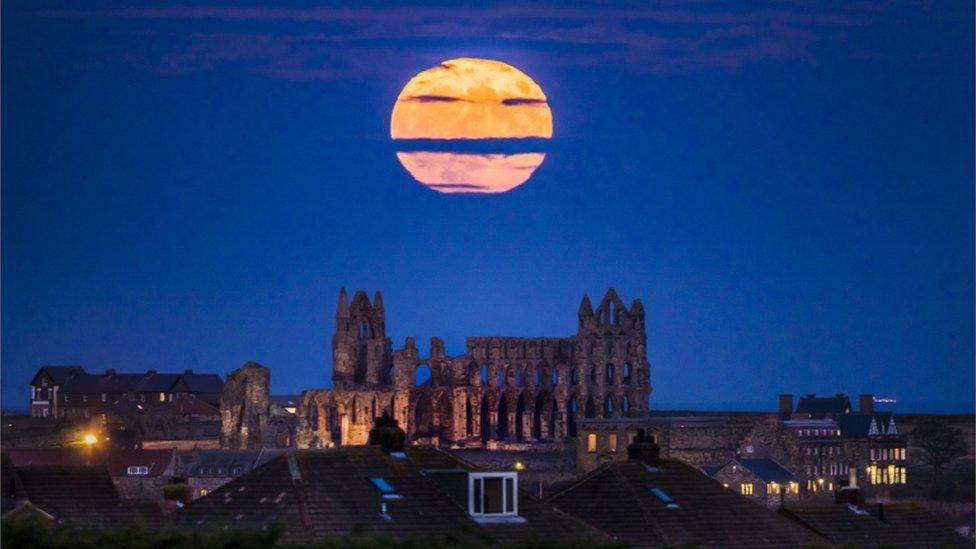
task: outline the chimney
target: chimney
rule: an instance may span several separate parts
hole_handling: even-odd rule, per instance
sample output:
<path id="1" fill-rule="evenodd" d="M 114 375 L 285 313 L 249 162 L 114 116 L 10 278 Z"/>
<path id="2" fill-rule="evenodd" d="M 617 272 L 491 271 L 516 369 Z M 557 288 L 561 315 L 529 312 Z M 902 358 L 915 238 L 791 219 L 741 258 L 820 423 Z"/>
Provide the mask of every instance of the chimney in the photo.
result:
<path id="1" fill-rule="evenodd" d="M 860 394 L 859 397 L 859 411 L 862 413 L 873 413 L 874 411 L 873 403 L 874 403 L 874 394 Z"/>
<path id="2" fill-rule="evenodd" d="M 779 394 L 779 403 L 778 412 L 782 419 L 788 419 L 792 415 L 793 409 L 793 394 Z"/>
<path id="3" fill-rule="evenodd" d="M 149 369 L 151 370 L 147 370 L 147 376 L 150 377 L 151 377 L 157 374 L 157 371 L 154 369 Z"/>
<path id="4" fill-rule="evenodd" d="M 835 494 L 835 503 L 852 505 L 856 507 L 863 508 L 865 501 L 864 495 L 857 483 L 857 469 L 853 467 L 849 469 L 849 478 L 848 485 L 840 488 Z"/>
<path id="5" fill-rule="evenodd" d="M 184 371 L 184 375 L 191 375 L 193 374 L 193 370 L 191 369 L 185 369 Z"/>
<path id="6" fill-rule="evenodd" d="M 115 376 L 117 371 L 113 368 L 111 368 L 106 370 L 105 375 L 106 378 L 110 378 Z"/>
<path id="7" fill-rule="evenodd" d="M 638 429 L 634 441 L 627 446 L 628 460 L 634 460 L 641 461 L 647 465 L 654 466 L 658 465 L 660 461 L 660 446 L 655 442 L 653 437 L 647 435 L 643 429 Z"/>

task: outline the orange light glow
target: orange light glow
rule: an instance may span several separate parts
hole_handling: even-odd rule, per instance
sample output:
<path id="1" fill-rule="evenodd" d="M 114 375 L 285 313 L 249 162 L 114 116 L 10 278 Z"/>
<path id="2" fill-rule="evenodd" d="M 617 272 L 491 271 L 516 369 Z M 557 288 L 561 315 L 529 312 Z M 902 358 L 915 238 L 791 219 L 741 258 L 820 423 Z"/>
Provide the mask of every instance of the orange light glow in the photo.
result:
<path id="1" fill-rule="evenodd" d="M 480 193 L 485 194 L 506 192 L 526 182 L 545 157 L 544 153 L 495 154 L 481 154 L 438 152 L 398 152 L 397 156 L 401 163 L 415 179 L 434 190 L 443 193 Z"/>
<path id="2" fill-rule="evenodd" d="M 460 58 L 446 61 L 414 76 L 404 87 L 396 101 L 391 118 L 391 137 L 395 139 L 462 139 L 552 137 L 553 130 L 552 115 L 545 95 L 537 84 L 523 72 L 505 63 L 488 59 Z"/>

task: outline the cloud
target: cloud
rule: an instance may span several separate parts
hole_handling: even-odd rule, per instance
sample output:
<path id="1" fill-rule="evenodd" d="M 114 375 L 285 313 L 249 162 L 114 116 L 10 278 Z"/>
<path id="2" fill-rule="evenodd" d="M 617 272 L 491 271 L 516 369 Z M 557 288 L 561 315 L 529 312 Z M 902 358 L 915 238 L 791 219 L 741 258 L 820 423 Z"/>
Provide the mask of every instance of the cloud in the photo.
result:
<path id="1" fill-rule="evenodd" d="M 44 18 L 64 20 L 97 20 L 104 24 L 147 27 L 151 32 L 132 32 L 137 53 L 120 54 L 117 60 L 132 62 L 161 75 L 234 67 L 276 78 L 295 80 L 322 80 L 353 79 L 401 72 L 405 55 L 428 61 L 431 44 L 446 41 L 481 41 L 531 52 L 551 64 L 574 67 L 609 66 L 632 72 L 671 73 L 711 70 L 735 71 L 747 64 L 765 61 L 816 61 L 814 45 L 846 36 L 849 30 L 871 24 L 879 8 L 870 2 L 840 8 L 811 6 L 805 3 L 775 2 L 771 8 L 752 3 L 732 4 L 738 11 L 718 10 L 693 2 L 664 2 L 651 9 L 623 9 L 599 4 L 588 7 L 501 4 L 487 7 L 310 8 L 185 6 L 47 10 L 37 13 Z M 181 28 L 193 28 L 195 32 L 180 32 Z"/>

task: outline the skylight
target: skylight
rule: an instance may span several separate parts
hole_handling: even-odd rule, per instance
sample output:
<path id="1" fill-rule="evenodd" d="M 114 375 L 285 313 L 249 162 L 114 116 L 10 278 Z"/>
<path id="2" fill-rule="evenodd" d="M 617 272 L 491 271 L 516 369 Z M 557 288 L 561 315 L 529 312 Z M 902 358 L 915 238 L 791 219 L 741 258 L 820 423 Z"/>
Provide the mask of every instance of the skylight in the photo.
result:
<path id="1" fill-rule="evenodd" d="M 368 477 L 368 479 L 381 493 L 384 499 L 400 499 L 402 498 L 390 484 L 382 477 L 375 476 L 373 477 Z"/>
<path id="2" fill-rule="evenodd" d="M 680 506 L 665 492 L 661 489 L 656 487 L 650 487 L 649 489 L 667 508 L 672 509 L 676 509 Z"/>

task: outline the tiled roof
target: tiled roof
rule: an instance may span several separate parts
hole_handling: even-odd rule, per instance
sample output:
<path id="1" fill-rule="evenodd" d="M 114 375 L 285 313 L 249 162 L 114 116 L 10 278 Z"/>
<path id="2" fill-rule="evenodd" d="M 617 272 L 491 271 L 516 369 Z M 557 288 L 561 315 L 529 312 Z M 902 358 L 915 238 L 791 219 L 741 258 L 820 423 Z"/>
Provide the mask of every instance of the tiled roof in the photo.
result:
<path id="1" fill-rule="evenodd" d="M 20 480 L 30 503 L 62 522 L 68 522 L 89 528 L 116 528 L 129 522 L 141 516 L 149 525 L 160 525 L 163 519 L 159 507 L 153 504 L 136 504 L 121 501 L 107 471 L 103 466 L 79 467 L 49 466 L 15 467 L 16 475 Z"/>
<path id="2" fill-rule="evenodd" d="M 171 403 L 167 401 L 166 405 L 172 408 L 173 413 L 177 415 L 220 415 L 220 409 L 204 401 L 192 394 L 188 394 L 174 399 Z"/>
<path id="3" fill-rule="evenodd" d="M 111 476 L 125 476 L 127 466 L 147 466 L 149 470 L 148 476 L 156 476 L 163 473 L 172 460 L 175 451 L 171 449 L 125 449 L 113 447 L 97 453 L 91 448 L 12 448 L 4 451 L 14 468 L 55 466 L 62 467 L 80 467 L 105 465 Z"/>
<path id="4" fill-rule="evenodd" d="M 796 410 L 799 413 L 806 413 L 815 418 L 822 417 L 826 414 L 843 414 L 848 413 L 852 410 L 850 401 L 848 397 L 843 395 L 839 395 L 827 397 L 819 397 L 809 395 L 799 398 Z"/>
<path id="5" fill-rule="evenodd" d="M 675 460 L 662 460 L 658 466 L 650 468 L 640 461 L 629 460 L 606 464 L 555 495 L 549 500 L 553 505 L 634 546 L 673 546 L 692 545 L 702 547 L 779 547 L 822 545 L 824 540 L 793 523 L 725 488 L 693 467 Z M 670 507 L 651 488 L 656 488 L 678 506 Z"/>
<path id="6" fill-rule="evenodd" d="M 106 454 L 105 463 L 111 476 L 127 476 L 127 469 L 131 466 L 144 466 L 148 468 L 147 476 L 152 477 L 162 475 L 174 460 L 175 454 L 175 449 L 123 449 L 113 449 Z"/>
<path id="7" fill-rule="evenodd" d="M 912 502 L 901 502 L 884 504 L 884 522 L 878 519 L 878 505 L 871 505 L 866 509 L 869 514 L 858 514 L 845 504 L 816 505 L 789 507 L 780 511 L 781 515 L 796 521 L 828 539 L 833 544 L 856 547 L 901 547 L 910 548 L 943 547 L 972 547 L 966 541 L 920 505 Z"/>
<path id="8" fill-rule="evenodd" d="M 71 393 L 136 393 L 169 392 L 179 383 L 190 393 L 220 393 L 223 383 L 218 374 L 174 373 L 87 373 L 79 367 L 45 367 L 43 370 L 50 372 L 54 368 L 59 368 L 58 373 L 63 379 L 59 382 L 62 386 L 62 392 Z M 77 368 L 77 370 L 67 370 L 70 368 Z"/>
<path id="9" fill-rule="evenodd" d="M 189 461 L 184 473 L 191 477 L 231 478 L 240 476 L 263 464 L 284 452 L 283 450 L 267 449 L 259 450 L 199 450 Z M 235 473 L 233 469 L 239 469 L 240 473 Z"/>
<path id="10" fill-rule="evenodd" d="M 541 502 L 531 503 L 524 495 L 520 496 L 520 514 L 528 519 L 525 524 L 479 524 L 428 476 L 424 475 L 411 456 L 415 456 L 429 467 L 433 462 L 456 468 L 463 462 L 429 452 L 409 452 L 407 457 L 400 459 L 384 454 L 377 447 L 366 446 L 318 450 L 292 450 L 241 478 L 236 479 L 173 514 L 177 525 L 220 528 L 224 525 L 257 528 L 275 522 L 285 523 L 289 538 L 340 536 L 356 532 L 383 537 L 405 538 L 410 537 L 446 537 L 507 540 L 516 537 L 540 536 L 559 537 L 586 537 L 585 533 L 601 534 Z M 384 478 L 402 498 L 383 500 L 380 492 L 367 478 L 375 476 Z M 381 515 L 381 506 L 385 502 L 389 520 Z"/>
<path id="11" fill-rule="evenodd" d="M 796 476 L 772 459 L 764 458 L 757 458 L 753 459 L 738 459 L 735 460 L 745 468 L 753 473 L 765 483 L 773 482 L 783 484 L 801 481 Z"/>
<path id="12" fill-rule="evenodd" d="M 723 467 L 721 466 L 698 466 L 707 476 L 712 476 L 719 472 Z"/>

